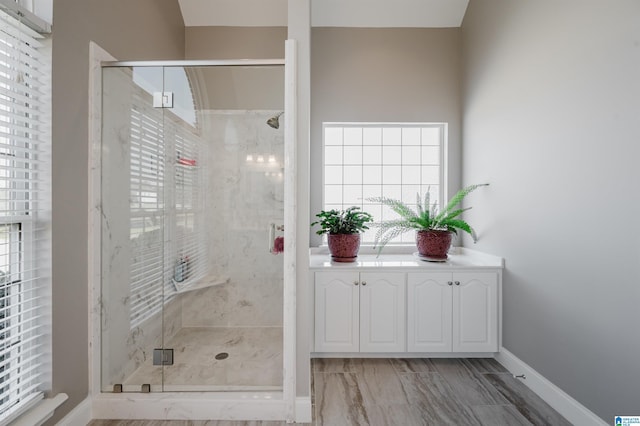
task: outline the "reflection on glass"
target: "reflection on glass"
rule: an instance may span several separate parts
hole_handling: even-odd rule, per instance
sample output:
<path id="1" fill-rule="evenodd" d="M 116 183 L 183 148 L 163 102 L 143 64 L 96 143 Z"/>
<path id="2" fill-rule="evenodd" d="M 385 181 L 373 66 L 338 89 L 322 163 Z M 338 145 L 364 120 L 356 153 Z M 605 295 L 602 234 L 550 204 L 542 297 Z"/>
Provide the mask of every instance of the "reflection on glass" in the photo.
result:
<path id="1" fill-rule="evenodd" d="M 149 384 L 153 391 L 282 390 L 282 315 L 283 257 L 270 254 L 265 243 L 271 224 L 284 224 L 284 189 L 283 184 L 284 132 L 267 126 L 266 120 L 283 110 L 284 78 L 283 67 L 222 67 L 116 67 L 103 69 L 103 97 L 101 179 L 101 212 L 102 390 L 109 392 L 120 387 L 126 392 L 140 392 L 142 384 Z M 152 95 L 157 92 L 173 93 L 174 107 L 154 108 Z M 173 349 L 173 365 L 166 364 L 165 350 Z M 230 355 L 223 361 L 214 358 L 220 351 Z"/>

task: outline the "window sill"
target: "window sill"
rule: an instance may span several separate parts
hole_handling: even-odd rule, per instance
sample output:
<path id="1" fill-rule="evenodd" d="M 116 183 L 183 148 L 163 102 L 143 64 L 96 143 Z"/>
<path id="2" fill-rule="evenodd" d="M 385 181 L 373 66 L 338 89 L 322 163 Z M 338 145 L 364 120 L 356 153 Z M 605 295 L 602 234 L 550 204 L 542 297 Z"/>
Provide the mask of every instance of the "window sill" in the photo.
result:
<path id="1" fill-rule="evenodd" d="M 53 416 L 55 409 L 68 399 L 68 395 L 64 393 L 60 393 L 52 398 L 43 399 L 16 419 L 12 426 L 40 426 L 47 420 Z"/>
<path id="2" fill-rule="evenodd" d="M 417 251 L 415 243 L 411 244 L 395 245 L 387 245 L 383 248 L 382 252 L 385 254 L 411 254 Z M 377 255 L 379 250 L 372 245 L 364 245 L 364 244 L 360 246 L 358 254 L 361 255 Z M 329 250 L 328 245 L 322 245 L 318 247 L 310 247 L 310 255 L 321 254 L 329 254 Z M 458 247 L 453 247 L 450 249 L 454 252 Z"/>

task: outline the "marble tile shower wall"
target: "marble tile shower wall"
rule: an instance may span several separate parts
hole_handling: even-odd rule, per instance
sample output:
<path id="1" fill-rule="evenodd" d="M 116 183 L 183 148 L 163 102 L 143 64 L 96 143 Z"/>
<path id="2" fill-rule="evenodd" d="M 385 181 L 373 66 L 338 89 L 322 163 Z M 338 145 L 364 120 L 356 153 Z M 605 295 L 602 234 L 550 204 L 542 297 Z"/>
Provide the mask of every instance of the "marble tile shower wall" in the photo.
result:
<path id="1" fill-rule="evenodd" d="M 283 256 L 269 254 L 269 227 L 271 223 L 282 226 L 284 215 L 283 155 L 284 151 L 283 129 L 273 129 L 266 124 L 267 119 L 279 111 L 203 111 L 199 117 L 207 150 L 205 169 L 205 211 L 207 227 L 207 247 L 210 273 L 229 279 L 225 284 L 187 293 L 182 298 L 182 327 L 255 326 L 282 326 L 283 296 Z"/>

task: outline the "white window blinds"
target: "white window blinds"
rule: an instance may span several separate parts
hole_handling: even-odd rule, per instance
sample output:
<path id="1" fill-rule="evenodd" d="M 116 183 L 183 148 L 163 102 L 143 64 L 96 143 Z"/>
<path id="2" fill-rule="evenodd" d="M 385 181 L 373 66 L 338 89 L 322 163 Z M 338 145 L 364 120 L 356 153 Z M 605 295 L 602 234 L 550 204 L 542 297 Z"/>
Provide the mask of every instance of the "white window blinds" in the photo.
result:
<path id="1" fill-rule="evenodd" d="M 164 305 L 177 291 L 203 277 L 206 272 L 205 256 L 203 202 L 203 189 L 201 183 L 201 139 L 196 129 L 168 109 L 152 108 L 150 95 L 133 84 L 134 96 L 131 110 L 130 157 L 130 225 L 130 233 L 132 260 L 130 272 L 131 281 L 130 324 L 132 328 L 139 326 L 146 320 L 160 313 Z"/>
<path id="2" fill-rule="evenodd" d="M 150 108 L 148 93 L 138 95 L 134 94 L 131 113 L 130 154 L 130 235 L 132 258 L 130 273 L 131 305 L 130 316 L 131 329 L 148 318 L 159 312 L 163 306 L 165 278 L 165 247 L 164 238 L 165 216 L 165 158 L 162 110 Z"/>
<path id="3" fill-rule="evenodd" d="M 48 53 L 44 55 L 40 35 L 0 10 L 0 425 L 7 424 L 39 398 L 50 385 L 50 194 L 50 138 L 49 134 L 50 110 L 50 73 Z"/>
<path id="4" fill-rule="evenodd" d="M 173 236 L 173 259 L 169 259 L 175 264 L 173 275 L 173 283 L 176 288 L 182 289 L 190 285 L 207 274 L 205 258 L 205 235 L 203 203 L 203 191 L 201 174 L 202 170 L 201 139 L 192 128 L 184 123 L 177 123 L 169 128 L 174 136 L 176 157 L 175 180 L 175 193 L 174 198 L 175 212 Z"/>

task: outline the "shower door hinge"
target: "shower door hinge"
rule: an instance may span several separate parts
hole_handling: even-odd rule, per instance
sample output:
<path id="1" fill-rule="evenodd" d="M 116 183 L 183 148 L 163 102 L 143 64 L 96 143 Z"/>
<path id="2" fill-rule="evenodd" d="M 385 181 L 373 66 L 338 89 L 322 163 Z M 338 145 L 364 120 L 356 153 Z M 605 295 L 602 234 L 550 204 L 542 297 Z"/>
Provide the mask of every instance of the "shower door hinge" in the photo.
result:
<path id="1" fill-rule="evenodd" d="M 153 354 L 153 365 L 173 365 L 173 349 L 154 349 Z"/>
<path id="2" fill-rule="evenodd" d="M 173 108 L 173 92 L 153 92 L 153 108 Z"/>

